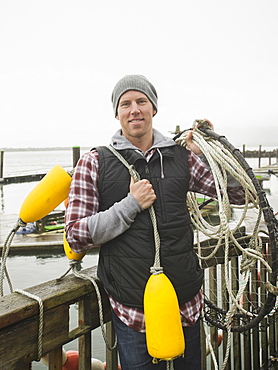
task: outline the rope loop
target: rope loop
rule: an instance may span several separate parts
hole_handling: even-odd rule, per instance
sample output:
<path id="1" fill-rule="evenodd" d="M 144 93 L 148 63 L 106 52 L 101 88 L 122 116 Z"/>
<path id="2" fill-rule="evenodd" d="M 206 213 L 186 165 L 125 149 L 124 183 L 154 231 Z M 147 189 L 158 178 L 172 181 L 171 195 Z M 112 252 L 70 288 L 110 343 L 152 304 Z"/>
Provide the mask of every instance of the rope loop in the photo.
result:
<path id="1" fill-rule="evenodd" d="M 111 351 L 115 349 L 117 346 L 117 336 L 113 345 L 111 347 L 106 336 L 104 325 L 104 318 L 103 311 L 101 294 L 95 278 L 90 276 L 88 276 L 78 271 L 77 268 L 79 268 L 78 264 L 73 264 L 72 266 L 72 270 L 75 276 L 84 280 L 87 280 L 91 282 L 95 289 L 96 294 L 97 298 L 99 313 L 99 318 L 102 335 L 106 345 L 107 349 Z"/>
<path id="2" fill-rule="evenodd" d="M 268 291 L 274 295 L 278 296 L 278 287 L 276 286 L 275 286 L 268 281 L 268 282 L 265 283 L 265 287 Z"/>
<path id="3" fill-rule="evenodd" d="M 82 269 L 82 260 L 71 260 L 70 259 L 69 264 L 71 268 L 76 270 L 77 271 L 81 271 Z"/>
<path id="4" fill-rule="evenodd" d="M 17 289 L 13 291 L 16 292 L 26 296 L 37 301 L 39 305 L 39 321 L 38 340 L 38 356 L 37 361 L 40 361 L 43 351 L 42 342 L 44 318 L 44 310 L 43 303 L 42 299 L 38 296 L 28 292 L 20 289 Z"/>
<path id="5" fill-rule="evenodd" d="M 259 258 L 262 259 L 263 259 L 263 257 L 262 253 L 251 248 L 247 248 L 243 251 L 247 252 L 243 254 L 240 267 L 240 272 L 241 274 L 246 271 L 251 270 L 254 266 Z"/>
<path id="6" fill-rule="evenodd" d="M 163 267 L 159 266 L 153 266 L 150 268 L 150 272 L 154 275 L 157 275 L 163 273 Z"/>
<path id="7" fill-rule="evenodd" d="M 23 219 L 18 218 L 17 222 L 14 228 L 17 228 L 18 226 L 20 227 L 24 227 L 28 224 L 26 223 L 22 220 Z"/>

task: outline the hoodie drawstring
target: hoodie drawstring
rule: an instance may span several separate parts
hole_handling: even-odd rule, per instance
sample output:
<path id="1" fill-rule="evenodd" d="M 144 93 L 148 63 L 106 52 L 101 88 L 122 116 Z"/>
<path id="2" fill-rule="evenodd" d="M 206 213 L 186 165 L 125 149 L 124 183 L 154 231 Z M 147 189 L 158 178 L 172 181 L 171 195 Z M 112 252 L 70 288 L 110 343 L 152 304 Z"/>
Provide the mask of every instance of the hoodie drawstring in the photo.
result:
<path id="1" fill-rule="evenodd" d="M 164 176 L 163 163 L 163 157 L 161 152 L 158 147 L 157 150 L 159 154 L 160 158 L 161 172 L 161 177 L 163 180 Z"/>

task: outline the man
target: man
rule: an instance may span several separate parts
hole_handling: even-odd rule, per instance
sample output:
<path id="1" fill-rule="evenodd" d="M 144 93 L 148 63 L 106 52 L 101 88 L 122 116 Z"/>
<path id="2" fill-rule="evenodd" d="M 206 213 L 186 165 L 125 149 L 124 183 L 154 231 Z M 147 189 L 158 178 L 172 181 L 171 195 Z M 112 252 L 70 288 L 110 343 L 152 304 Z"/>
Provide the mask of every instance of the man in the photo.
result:
<path id="1" fill-rule="evenodd" d="M 197 257 L 193 249 L 193 234 L 186 202 L 186 191 L 200 192 L 212 197 L 216 196 L 213 178 L 209 169 L 198 156 L 200 152 L 192 142 L 192 134 L 187 137 L 187 149 L 178 145 L 171 139 L 165 137 L 153 128 L 152 121 L 157 112 L 157 93 L 153 85 L 142 75 L 129 75 L 122 78 L 116 85 L 112 94 L 112 100 L 115 116 L 119 120 L 121 127 L 112 138 L 111 144 L 140 175 L 141 180 L 135 183 L 128 170 L 110 150 L 105 147 L 99 147 L 83 155 L 79 161 L 73 178 L 66 215 L 67 240 L 74 251 L 80 253 L 101 244 L 98 268 L 98 275 L 109 295 L 112 309 L 113 322 L 118 339 L 118 347 L 122 369 L 166 369 L 165 361 L 153 365 L 146 348 L 143 306 L 143 297 L 145 285 L 150 275 L 150 268 L 153 264 L 155 251 L 152 226 L 148 209 L 153 204 L 156 216 L 161 245 L 161 266 L 175 288 L 180 305 L 181 319 L 186 340 L 185 356 L 174 360 L 175 369 L 201 369 L 200 340 L 200 314 L 203 302 L 201 288 L 203 276 Z M 238 205 L 244 203 L 243 190 L 236 181 L 230 179 L 229 186 L 230 200 Z"/>

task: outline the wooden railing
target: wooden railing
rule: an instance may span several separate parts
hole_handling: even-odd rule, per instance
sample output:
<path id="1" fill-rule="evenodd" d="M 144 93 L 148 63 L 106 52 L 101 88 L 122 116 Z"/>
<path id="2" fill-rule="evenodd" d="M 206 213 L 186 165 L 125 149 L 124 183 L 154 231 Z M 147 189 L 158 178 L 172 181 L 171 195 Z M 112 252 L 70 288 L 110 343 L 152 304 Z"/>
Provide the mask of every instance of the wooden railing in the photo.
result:
<path id="1" fill-rule="evenodd" d="M 79 369 L 86 370 L 90 369 L 92 353 L 91 331 L 99 327 L 98 304 L 94 287 L 91 282 L 76 277 L 71 274 L 60 280 L 54 280 L 26 289 L 30 293 L 41 298 L 43 305 L 43 321 L 42 350 L 43 354 L 49 354 L 49 369 L 62 369 L 62 349 L 64 345 L 78 338 L 79 348 Z M 0 370 L 24 369 L 31 369 L 32 363 L 38 359 L 39 306 L 37 301 L 19 293 L 15 292 L 0 298 Z M 271 361 L 272 369 L 278 369 L 278 345 L 277 341 L 278 333 L 277 317 L 273 316 L 273 323 L 264 330 L 258 327 L 243 333 L 233 333 L 231 346 L 231 352 L 226 369 L 243 370 L 249 370 L 268 369 Z M 209 291 L 217 292 L 222 279 L 215 279 L 219 269 L 223 272 L 223 252 L 220 247 L 217 255 L 202 265 L 206 271 L 204 289 Z M 220 369 L 224 359 L 227 340 L 227 335 L 224 331 L 222 345 L 217 346 L 219 330 L 213 326 L 207 329 Z M 109 301 L 102 285 L 97 282 L 102 296 L 102 302 L 107 339 L 111 345 L 114 341 L 114 334 L 111 322 Z M 206 346 L 204 333 L 202 329 L 202 353 L 203 369 L 215 369 L 210 355 L 206 355 Z M 117 369 L 117 350 L 111 351 L 107 350 L 106 354 L 107 370 Z M 78 302 L 78 326 L 70 330 L 70 306 Z M 81 271 L 82 273 L 92 276 L 96 276 L 96 267 Z M 239 257 L 234 253 L 231 245 L 231 259 L 235 267 Z M 210 249 L 204 241 L 203 247 Z"/>
<path id="2" fill-rule="evenodd" d="M 240 333 L 236 331 L 232 333 L 230 354 L 228 362 L 225 369 L 230 370 L 247 370 L 278 369 L 278 312 L 273 311 L 272 315 L 262 320 L 260 324 L 249 330 Z M 223 301 L 222 308 L 228 310 L 229 308 L 225 301 L 227 298 L 227 292 L 224 281 L 224 246 L 221 246 L 215 256 L 202 262 L 202 266 L 205 272 L 203 290 L 211 303 L 217 306 L 219 301 Z M 264 302 L 266 289 L 262 282 L 269 279 L 266 269 L 257 262 L 252 271 L 251 281 L 249 286 L 254 293 L 250 293 L 247 286 L 244 292 L 243 298 L 245 301 L 241 302 L 246 310 L 250 310 L 250 306 L 257 304 L 257 297 L 259 294 L 261 301 L 261 306 Z M 219 368 L 220 370 L 224 361 L 226 353 L 228 338 L 227 332 L 221 330 L 214 326 L 210 326 L 208 333 Z M 232 244 L 229 247 L 229 259 L 230 263 L 229 272 L 229 277 L 232 281 L 231 287 L 234 293 L 238 291 L 239 287 L 240 266 L 241 256 L 238 249 Z M 211 356 L 208 352 L 204 330 L 204 326 L 202 322 L 201 339 L 202 337 L 202 356 L 203 370 L 208 369 L 215 369 Z M 212 240 L 201 242 L 202 250 L 202 255 L 209 255 L 213 249 Z M 244 228 L 238 233 L 237 237 L 242 247 L 248 247 L 249 239 L 244 237 Z M 270 264 L 271 262 L 271 256 L 267 254 L 268 248 L 268 237 L 263 237 L 262 251 Z M 237 325 L 236 318 L 234 324 Z"/>
<path id="3" fill-rule="evenodd" d="M 91 369 L 91 331 L 99 326 L 98 305 L 95 290 L 91 282 L 78 278 L 73 275 L 69 275 L 61 280 L 53 280 L 25 290 L 31 294 L 42 299 L 43 305 L 43 324 L 42 347 L 43 354 L 49 353 L 49 369 L 62 369 L 62 346 L 67 343 L 79 337 L 79 369 L 86 370 Z M 0 298 L 0 370 L 25 369 L 30 369 L 32 361 L 37 360 L 38 354 L 39 312 L 39 305 L 37 301 L 19 293 L 15 292 Z M 107 322 L 106 327 L 108 342 L 113 342 L 114 335 L 110 319 L 110 309 L 107 296 L 100 283 L 98 284 L 101 292 L 104 312 L 104 321 Z M 71 330 L 69 329 L 70 315 L 70 306 L 78 302 L 78 326 Z M 117 369 L 117 351 L 107 351 L 107 370 Z M 95 277 L 96 267 L 81 272 Z"/>

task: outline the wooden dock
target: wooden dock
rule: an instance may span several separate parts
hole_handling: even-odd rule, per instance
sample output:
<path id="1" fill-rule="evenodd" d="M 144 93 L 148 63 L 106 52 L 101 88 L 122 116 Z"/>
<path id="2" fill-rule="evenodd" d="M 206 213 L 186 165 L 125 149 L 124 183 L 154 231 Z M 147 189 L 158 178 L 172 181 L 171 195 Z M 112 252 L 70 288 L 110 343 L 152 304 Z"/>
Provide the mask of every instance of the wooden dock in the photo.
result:
<path id="1" fill-rule="evenodd" d="M 270 173 L 277 175 L 278 175 L 278 163 L 274 163 L 276 164 L 272 164 L 265 166 L 254 169 L 253 170 L 254 173 L 257 174 L 268 174 L 270 177 Z"/>
<path id="2" fill-rule="evenodd" d="M 63 252 L 63 230 L 56 230 L 40 233 L 16 234 L 12 242 L 11 253 L 21 252 L 26 251 L 32 252 L 41 251 L 49 251 L 50 248 L 56 252 Z M 8 235 L 16 224 L 19 215 L 14 214 L 10 215 L 0 214 L 0 250 L 2 250 L 3 246 Z"/>
<path id="3" fill-rule="evenodd" d="M 8 177 L 0 178 L 0 184 L 4 185 L 18 183 L 32 182 L 39 181 L 47 174 L 45 173 L 40 173 L 36 174 L 31 174 L 14 176 Z"/>
<path id="4" fill-rule="evenodd" d="M 31 182 L 35 181 L 39 181 L 45 176 L 47 172 L 43 173 L 29 174 L 21 174 L 13 176 L 4 177 L 4 150 L 0 150 L 0 185 L 10 184 L 17 183 Z M 80 148 L 79 146 L 76 146 L 72 147 L 72 168 L 76 167 L 77 162 L 80 157 Z"/>
<path id="5" fill-rule="evenodd" d="M 258 181 L 261 182 L 269 180 L 271 175 L 273 175 L 278 176 L 278 163 L 274 163 L 267 166 L 260 167 L 253 169 L 253 171 Z"/>

